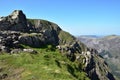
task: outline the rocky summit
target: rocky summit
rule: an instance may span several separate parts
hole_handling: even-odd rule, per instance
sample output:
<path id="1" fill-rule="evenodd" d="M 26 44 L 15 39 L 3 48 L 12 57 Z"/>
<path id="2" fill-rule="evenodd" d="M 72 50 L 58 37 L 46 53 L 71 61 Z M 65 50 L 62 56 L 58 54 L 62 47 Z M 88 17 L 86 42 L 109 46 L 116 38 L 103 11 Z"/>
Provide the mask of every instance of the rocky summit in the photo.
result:
<path id="1" fill-rule="evenodd" d="M 45 58 L 49 58 L 49 56 L 48 55 L 54 56 L 53 59 L 55 58 L 55 60 L 54 60 L 60 68 L 58 68 L 62 71 L 60 64 L 67 65 L 67 72 L 60 73 L 60 71 L 59 70 L 55 70 L 54 77 L 56 77 L 56 75 L 61 74 L 61 75 L 58 76 L 62 76 L 62 74 L 67 75 L 71 75 L 73 77 L 69 77 L 65 79 L 68 80 L 78 80 L 115 80 L 113 76 L 110 71 L 109 67 L 108 66 L 102 57 L 99 56 L 97 50 L 90 48 L 86 47 L 84 44 L 79 41 L 73 36 L 67 32 L 63 31 L 57 24 L 44 20 L 38 19 L 27 19 L 24 13 L 20 10 L 15 10 L 9 15 L 5 17 L 1 17 L 0 20 L 0 51 L 1 55 L 0 56 L 3 56 L 5 52 L 9 56 L 8 59 L 10 60 L 6 60 L 5 58 L 1 57 L 0 60 L 0 64 L 5 64 L 4 59 L 7 61 L 11 60 L 12 62 L 12 58 L 10 58 L 10 56 L 14 56 L 13 58 L 15 58 L 15 53 L 18 56 L 16 57 L 20 57 L 21 53 L 25 53 L 25 52 L 34 54 L 32 57 L 39 54 L 40 55 L 42 56 L 42 53 L 45 53 L 37 49 L 43 49 L 44 46 L 49 45 L 51 45 L 54 49 L 59 51 L 60 55 L 59 54 L 57 55 L 65 57 L 69 60 L 66 60 L 66 62 L 61 61 L 57 61 L 60 60 L 56 58 L 57 56 L 51 54 L 55 52 L 53 51 L 52 53 L 47 55 L 43 54 Z M 22 80 L 44 80 L 44 76 L 42 76 L 41 77 L 42 73 L 40 73 L 41 78 L 38 78 L 38 74 L 34 76 L 33 76 L 36 72 L 34 72 L 34 71 L 36 68 L 37 67 L 32 68 L 33 72 L 35 73 L 33 75 L 30 74 L 32 74 L 32 70 L 31 72 L 29 71 L 30 67 L 30 65 L 33 66 L 35 66 L 30 64 L 34 64 L 36 61 L 32 62 L 34 63 L 29 64 L 29 69 L 24 69 L 22 68 L 28 66 L 27 64 L 25 65 L 22 64 L 23 67 L 16 71 L 15 73 L 20 73 L 18 74 L 14 74 L 13 73 L 14 77 L 11 77 L 10 71 L 12 68 L 9 69 L 7 73 L 2 74 L 2 71 L 4 71 L 4 67 L 6 66 L 0 67 L 0 79 L 8 80 L 17 80 L 15 79 Z M 87 78 L 83 77 L 79 77 L 81 72 L 84 72 Z M 21 76 L 28 77 L 27 75 L 28 75 L 32 77 L 31 79 L 27 78 L 21 79 L 20 75 Z M 22 61 L 22 58 L 19 59 L 18 62 L 15 62 L 13 60 L 13 65 L 19 62 Z M 71 63 L 72 64 L 68 66 L 67 62 Z M 74 64 L 76 65 L 73 67 L 71 67 L 73 63 Z M 43 66 L 42 70 L 47 68 Z M 47 76 L 52 76 L 53 73 L 49 73 L 52 74 Z M 54 79 L 55 80 L 62 80 L 60 79 Z M 51 46 L 47 47 L 51 49 Z M 24 62 L 28 59 L 26 57 L 26 60 L 22 62 Z M 42 68 L 42 67 L 37 68 L 37 69 Z M 18 60 L 17 59 L 19 58 L 16 58 L 16 61 Z M 52 70 L 48 68 L 49 70 L 46 71 Z M 37 55 L 36 57 L 33 58 L 37 58 Z M 52 60 L 52 59 L 53 58 L 49 59 Z M 48 67 L 50 65 L 49 63 Z M 64 66 L 63 69 L 65 69 Z M 77 73 L 74 72 L 77 71 Z M 52 79 L 50 79 L 50 80 L 54 80 Z M 27 46 L 29 47 L 24 47 Z M 61 59 L 62 60 L 65 58 Z M 20 67 L 20 62 L 19 65 Z M 41 65 L 36 65 L 39 66 Z M 7 68 L 8 69 L 9 65 Z"/>

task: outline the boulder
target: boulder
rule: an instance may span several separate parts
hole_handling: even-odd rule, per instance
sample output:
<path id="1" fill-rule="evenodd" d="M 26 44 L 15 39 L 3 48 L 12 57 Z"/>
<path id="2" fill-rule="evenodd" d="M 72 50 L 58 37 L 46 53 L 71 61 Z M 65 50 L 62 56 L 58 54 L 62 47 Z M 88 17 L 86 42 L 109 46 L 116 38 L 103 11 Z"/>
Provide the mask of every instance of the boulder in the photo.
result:
<path id="1" fill-rule="evenodd" d="M 27 45 L 33 47 L 40 47 L 45 44 L 44 41 L 45 43 L 45 38 L 43 36 L 39 35 L 35 35 L 25 34 L 27 35 L 23 35 L 19 36 L 19 42 L 22 44 Z"/>
<path id="2" fill-rule="evenodd" d="M 23 52 L 27 52 L 33 54 L 37 54 L 37 51 L 36 51 L 32 49 L 23 49 Z"/>
<path id="3" fill-rule="evenodd" d="M 4 46 L 0 46 L 0 50 L 3 52 L 5 52 L 9 53 L 10 51 L 10 49 L 8 47 Z"/>
<path id="4" fill-rule="evenodd" d="M 13 51 L 12 49 L 10 53 L 12 54 L 21 53 L 22 51 L 22 49 L 13 49 Z"/>

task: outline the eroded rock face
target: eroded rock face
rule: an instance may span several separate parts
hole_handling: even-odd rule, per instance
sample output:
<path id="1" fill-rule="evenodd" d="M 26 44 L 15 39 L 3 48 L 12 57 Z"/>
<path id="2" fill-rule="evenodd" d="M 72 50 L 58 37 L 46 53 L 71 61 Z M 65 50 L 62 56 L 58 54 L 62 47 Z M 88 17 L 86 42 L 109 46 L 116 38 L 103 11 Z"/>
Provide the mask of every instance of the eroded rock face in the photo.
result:
<path id="1" fill-rule="evenodd" d="M 87 72 L 88 76 L 88 78 L 89 76 L 91 80 L 115 80 L 114 76 L 112 75 L 111 74 L 109 68 L 107 64 L 104 60 L 104 59 L 99 56 L 97 51 L 95 49 L 91 49 L 87 48 L 84 44 L 77 42 L 73 42 L 73 44 L 71 45 L 65 44 L 67 45 L 58 45 L 57 48 L 63 53 L 65 53 L 69 60 L 74 61 L 72 62 L 76 62 L 77 60 L 79 68 L 86 72 Z M 111 75 L 109 78 L 108 75 Z"/>
<path id="2" fill-rule="evenodd" d="M 57 34 L 52 31 L 46 30 L 42 31 L 44 32 L 36 33 L 29 33 L 31 34 L 27 33 L 20 36 L 19 37 L 19 42 L 22 44 L 28 45 L 32 47 L 42 47 L 43 45 L 52 44 L 50 45 L 55 45 L 55 46 L 59 44 L 58 41 L 58 37 L 56 36 Z M 53 33 L 54 33 L 54 34 L 53 35 Z"/>
<path id="3" fill-rule="evenodd" d="M 20 33 L 19 32 L 11 31 L 0 31 L 0 50 L 4 52 L 10 52 L 10 48 L 19 48 L 19 43 L 18 38 L 20 35 Z"/>
<path id="4" fill-rule="evenodd" d="M 42 45 L 51 44 L 52 42 L 52 45 L 57 45 L 59 44 L 58 40 L 59 42 L 58 35 L 60 30 L 61 30 L 58 25 L 55 24 L 51 22 L 43 20 L 36 20 L 32 19 L 34 20 L 30 19 L 32 20 L 27 20 L 25 15 L 24 14 L 21 10 L 15 10 L 13 13 L 8 16 L 4 17 L 1 17 L 0 20 L 0 30 L 3 32 L 1 33 L 6 32 L 6 35 L 8 37 L 4 37 L 2 40 L 2 45 L 3 43 L 9 46 L 12 46 L 13 44 L 17 44 L 19 43 L 31 46 L 32 47 L 41 47 Z M 13 40 L 11 37 L 13 36 L 9 36 L 9 35 L 11 31 L 14 32 L 12 31 L 16 32 L 16 31 L 21 33 L 23 35 L 15 36 L 16 38 L 17 36 L 17 40 Z M 26 35 L 23 34 L 25 33 Z M 1 35 L 4 36 L 5 36 L 5 35 Z M 31 22 L 32 21 L 34 22 Z M 6 38 L 8 39 L 5 39 Z"/>
<path id="5" fill-rule="evenodd" d="M 24 32 L 27 31 L 27 26 L 26 17 L 21 10 L 15 10 L 13 13 L 6 17 L 1 17 L 0 20 L 0 30 L 3 31 L 5 30 L 10 31 L 8 30 L 16 31 L 20 31 Z"/>
<path id="6" fill-rule="evenodd" d="M 109 69 L 107 65 L 102 58 L 101 58 L 97 55 L 97 51 L 92 49 L 87 48 L 84 44 L 77 40 L 75 37 L 68 33 L 64 31 L 56 24 L 48 21 L 35 19 L 26 19 L 26 18 L 22 11 L 18 10 L 15 10 L 12 14 L 6 17 L 4 17 L 0 18 L 0 48 L 1 52 L 3 51 L 11 53 L 19 53 L 22 51 L 29 52 L 35 54 L 37 52 L 31 49 L 24 49 L 20 46 L 22 45 L 26 45 L 32 47 L 43 47 L 41 46 L 50 44 L 56 46 L 56 48 L 58 48 L 62 54 L 67 56 L 69 60 L 70 60 L 73 62 L 77 62 L 80 70 L 82 70 L 86 72 L 91 79 L 92 80 L 114 80 L 114 78 L 110 73 Z"/>
<path id="7" fill-rule="evenodd" d="M 59 33 L 61 30 L 61 28 L 56 24 L 48 21 L 42 20 L 32 19 L 28 19 L 27 23 L 28 25 L 29 31 L 32 33 L 37 33 L 42 35 L 38 37 L 42 37 L 40 38 L 44 39 L 44 41 L 40 39 L 42 43 L 43 43 L 47 44 L 45 43 L 50 44 L 52 43 L 54 45 L 58 45 L 59 43 L 59 36 L 58 38 Z"/>
<path id="8" fill-rule="evenodd" d="M 43 35 L 38 34 L 34 35 L 30 34 L 23 34 L 25 35 L 21 35 L 19 38 L 19 42 L 22 44 L 27 45 L 33 47 L 40 47 L 45 44 L 44 41 L 45 41 L 45 37 L 41 36 Z"/>

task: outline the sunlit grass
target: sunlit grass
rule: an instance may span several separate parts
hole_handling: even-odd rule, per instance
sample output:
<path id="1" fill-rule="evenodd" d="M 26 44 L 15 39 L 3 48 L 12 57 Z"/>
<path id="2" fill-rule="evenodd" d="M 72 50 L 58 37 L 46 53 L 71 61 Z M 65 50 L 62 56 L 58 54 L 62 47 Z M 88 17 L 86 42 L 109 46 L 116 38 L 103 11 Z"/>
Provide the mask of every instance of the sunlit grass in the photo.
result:
<path id="1" fill-rule="evenodd" d="M 17 80 L 17 78 L 20 78 L 20 80 L 89 80 L 86 75 L 86 73 L 82 72 L 79 71 L 78 68 L 77 64 L 70 61 L 56 49 L 52 49 L 52 48 L 50 45 L 45 48 L 32 48 L 38 51 L 38 54 L 23 53 L 17 54 L 11 54 L 13 55 L 7 54 L 1 54 L 0 57 L 0 64 L 3 69 L 0 73 L 2 74 L 4 73 L 8 74 L 8 78 L 11 80 Z"/>

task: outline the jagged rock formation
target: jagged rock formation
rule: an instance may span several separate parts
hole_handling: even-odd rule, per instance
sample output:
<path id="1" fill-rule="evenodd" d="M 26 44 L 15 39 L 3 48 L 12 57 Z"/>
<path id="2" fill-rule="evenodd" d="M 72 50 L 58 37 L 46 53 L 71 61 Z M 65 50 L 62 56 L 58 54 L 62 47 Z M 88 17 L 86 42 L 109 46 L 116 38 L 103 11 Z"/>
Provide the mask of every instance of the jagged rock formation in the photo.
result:
<path id="1" fill-rule="evenodd" d="M 77 38 L 89 47 L 96 49 L 99 53 L 99 55 L 101 55 L 106 61 L 112 70 L 112 71 L 114 74 L 115 75 L 120 79 L 120 36 L 116 35 L 108 35 L 110 36 L 106 36 L 98 38 L 86 36 L 80 36 Z"/>
<path id="2" fill-rule="evenodd" d="M 6 17 L 1 17 L 0 20 L 0 30 L 2 31 L 6 30 L 17 31 L 22 31 L 23 32 L 24 30 L 24 33 L 27 29 L 26 25 L 27 26 L 26 18 L 22 11 L 15 10 L 13 13 Z"/>
<path id="3" fill-rule="evenodd" d="M 25 45 L 33 47 L 41 47 L 44 45 L 50 44 L 56 46 L 60 51 L 62 55 L 66 55 L 70 61 L 78 63 L 79 68 L 80 72 L 81 70 L 87 73 L 89 78 L 92 80 L 114 80 L 114 78 L 112 74 L 111 74 L 107 65 L 102 58 L 97 55 L 97 51 L 96 50 L 87 48 L 84 44 L 77 40 L 75 37 L 64 31 L 56 24 L 48 21 L 35 19 L 27 19 L 21 10 L 15 10 L 12 14 L 6 17 L 4 17 L 0 18 L 0 39 L 0 46 L 1 52 L 6 51 L 4 52 L 13 53 L 18 52 L 22 50 L 22 51 L 26 51 L 26 49 L 23 49 L 21 45 Z M 34 51 L 29 49 L 28 49 L 27 51 Z"/>

